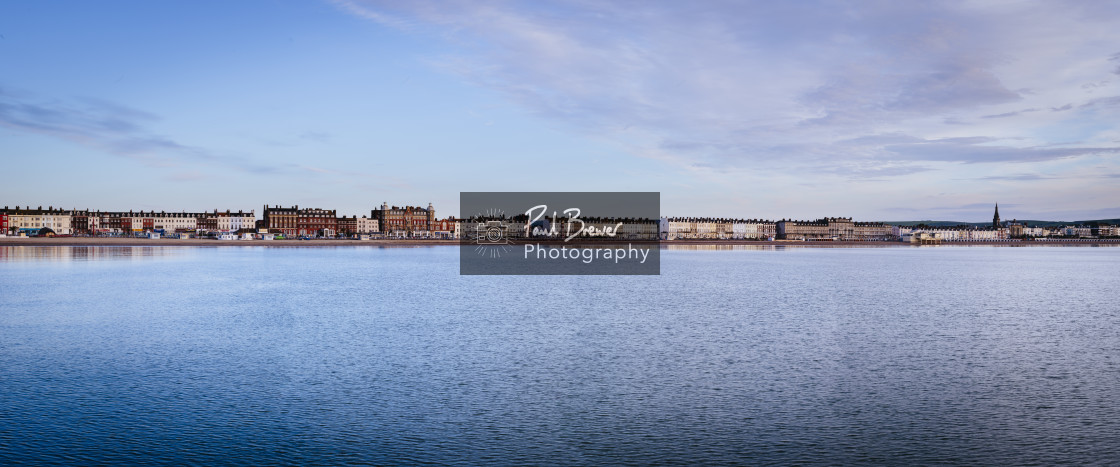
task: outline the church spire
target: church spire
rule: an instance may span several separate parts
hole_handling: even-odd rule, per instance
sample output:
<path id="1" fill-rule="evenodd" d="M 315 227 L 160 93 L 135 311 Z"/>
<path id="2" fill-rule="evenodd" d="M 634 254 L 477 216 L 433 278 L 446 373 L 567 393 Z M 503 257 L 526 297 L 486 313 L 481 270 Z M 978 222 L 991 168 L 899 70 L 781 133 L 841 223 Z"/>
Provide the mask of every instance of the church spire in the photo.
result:
<path id="1" fill-rule="evenodd" d="M 995 206 L 995 211 L 993 219 L 993 228 L 999 228 L 1001 227 L 1000 218 L 998 211 L 998 203 L 996 203 Z"/>

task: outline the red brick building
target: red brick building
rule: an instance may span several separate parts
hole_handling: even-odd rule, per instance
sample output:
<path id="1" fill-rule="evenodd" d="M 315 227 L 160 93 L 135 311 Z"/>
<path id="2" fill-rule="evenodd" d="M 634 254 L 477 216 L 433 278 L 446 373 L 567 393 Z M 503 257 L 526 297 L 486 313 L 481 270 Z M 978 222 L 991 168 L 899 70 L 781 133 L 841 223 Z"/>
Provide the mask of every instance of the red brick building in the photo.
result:
<path id="1" fill-rule="evenodd" d="M 371 217 L 379 222 L 380 231 L 389 237 L 428 237 L 432 235 L 432 228 L 435 221 L 435 210 L 430 202 L 427 209 L 419 207 L 410 206 L 400 207 L 394 206 L 390 207 L 387 203 L 383 203 L 380 210 L 371 210 Z"/>
<path id="2" fill-rule="evenodd" d="M 116 212 L 107 212 L 105 213 L 101 213 L 101 219 L 100 224 L 102 229 L 111 233 L 122 233 L 122 220 L 123 218 L 122 213 Z M 131 222 L 129 219 L 129 228 L 131 228 Z"/>
<path id="3" fill-rule="evenodd" d="M 299 209 L 298 205 L 291 207 L 282 207 L 278 205 L 271 207 L 265 205 L 262 216 L 262 228 L 267 229 L 271 233 L 278 233 L 287 236 L 293 236 L 297 235 L 298 227 L 298 217 Z"/>
<path id="4" fill-rule="evenodd" d="M 447 217 L 449 218 L 440 220 L 438 219 L 433 221 L 431 231 L 433 236 L 441 238 L 454 238 L 456 221 L 454 217 Z"/>
<path id="5" fill-rule="evenodd" d="M 345 235 L 352 235 L 358 233 L 358 220 L 356 215 L 350 218 L 345 216 L 337 218 L 337 223 L 338 233 Z"/>
<path id="6" fill-rule="evenodd" d="M 219 230 L 218 220 L 218 214 L 216 211 L 213 213 L 200 213 L 197 218 L 196 223 L 196 230 L 199 231 L 213 232 Z"/>
<path id="7" fill-rule="evenodd" d="M 134 213 L 130 212 L 128 213 L 121 213 L 119 220 L 119 226 L 122 233 L 129 234 L 133 232 L 133 221 Z"/>
<path id="8" fill-rule="evenodd" d="M 297 230 L 299 235 L 314 236 L 334 236 L 338 231 L 338 223 L 335 210 L 330 210 L 315 208 L 306 208 L 298 210 L 297 223 Z"/>
<path id="9" fill-rule="evenodd" d="M 71 211 L 71 230 L 73 235 L 85 235 L 90 234 L 89 220 L 90 214 L 88 210 L 78 211 L 80 210 Z"/>

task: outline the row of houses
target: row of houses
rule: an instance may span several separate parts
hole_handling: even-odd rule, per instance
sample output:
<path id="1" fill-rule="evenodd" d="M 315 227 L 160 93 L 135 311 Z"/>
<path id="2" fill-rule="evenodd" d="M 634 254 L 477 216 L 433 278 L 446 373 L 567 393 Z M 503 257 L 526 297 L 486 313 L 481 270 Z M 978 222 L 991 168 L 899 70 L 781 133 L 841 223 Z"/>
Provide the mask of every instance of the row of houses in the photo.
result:
<path id="1" fill-rule="evenodd" d="M 898 238 L 891 225 L 875 222 L 856 222 L 852 218 L 836 217 L 828 217 L 810 221 L 785 219 L 777 221 L 754 219 L 668 217 L 661 219 L 662 240 L 795 240 L 800 241 L 823 240 L 854 241 L 884 241 Z"/>
<path id="2" fill-rule="evenodd" d="M 1001 220 L 996 203 L 991 227 L 978 227 L 966 225 L 960 225 L 952 227 L 934 227 L 923 225 L 908 227 L 901 226 L 895 228 L 895 234 L 900 240 L 915 243 L 935 243 L 959 241 L 1001 241 L 1011 239 L 1045 239 L 1049 238 L 1072 239 L 1120 237 L 1120 229 L 1116 226 L 1097 223 L 1090 225 L 1071 225 L 1055 227 L 1030 226 L 1016 220 L 1008 222 Z"/>
<path id="3" fill-rule="evenodd" d="M 457 237 L 458 224 L 454 218 L 436 219 L 434 207 L 429 203 L 427 208 L 409 206 L 399 207 L 383 203 L 380 209 L 372 209 L 369 216 L 338 216 L 336 211 L 331 209 L 272 206 L 265 205 L 259 220 L 255 210 L 191 212 L 142 211 L 112 211 L 65 209 L 52 207 L 4 207 L 0 212 L 0 235 L 38 235 L 45 232 L 54 235 L 137 235 L 147 233 L 170 234 L 227 234 L 266 233 L 287 236 L 327 237 L 375 234 L 402 238 Z"/>
<path id="4" fill-rule="evenodd" d="M 45 230 L 57 235 L 130 234 L 144 232 L 174 233 L 179 232 L 227 232 L 250 231 L 256 228 L 255 213 L 241 211 L 177 212 L 134 211 L 120 212 L 79 210 L 68 210 L 52 207 L 20 207 L 10 208 L 6 206 L 0 212 L 0 232 L 11 234 L 23 234 L 36 235 Z"/>
<path id="5" fill-rule="evenodd" d="M 749 240 L 760 240 L 773 239 L 777 234 L 777 224 L 772 221 L 753 219 L 708 218 L 701 217 L 663 217 L 660 221 L 661 240 L 697 240 L 720 239 Z"/>
<path id="6" fill-rule="evenodd" d="M 1032 227 L 1014 221 L 998 227 L 980 227 L 965 225 L 946 227 L 916 226 L 912 227 L 895 227 L 897 237 L 904 242 L 919 242 L 924 240 L 933 240 L 941 242 L 966 241 L 993 241 L 1013 239 L 1091 239 L 1108 238 L 1120 236 L 1120 227 L 1106 224 L 1090 225 L 1071 225 L 1048 227 L 1036 226 Z"/>
<path id="7" fill-rule="evenodd" d="M 59 235 L 135 235 L 144 233 L 209 235 L 254 233 L 280 235 L 288 237 L 327 237 L 367 235 L 389 238 L 460 238 L 464 233 L 473 239 L 492 219 L 439 219 L 433 206 L 393 206 L 383 203 L 367 216 L 338 216 L 336 210 L 295 206 L 265 205 L 258 220 L 255 210 L 188 212 L 143 211 L 111 212 L 55 208 L 5 207 L 0 211 L 0 234 L 38 235 L 43 232 Z M 621 222 L 617 238 L 675 240 L 782 240 L 805 241 L 833 240 L 840 241 L 993 241 L 1022 238 L 1104 238 L 1120 236 L 1120 227 L 1105 224 L 1032 227 L 1016 221 L 1000 222 L 997 206 L 991 227 L 964 225 L 952 227 L 914 226 L 895 226 L 879 222 L 858 222 L 849 217 L 828 217 L 815 220 L 771 220 L 694 217 L 662 217 L 658 219 L 584 219 L 579 227 L 599 229 L 610 228 Z M 526 217 L 522 215 L 500 220 L 500 229 L 512 238 L 532 236 Z M 570 232 L 572 228 L 561 218 L 557 226 L 535 225 L 560 232 Z"/>
<path id="8" fill-rule="evenodd" d="M 335 210 L 315 208 L 285 207 L 277 205 L 263 207 L 262 218 L 258 223 L 259 231 L 290 236 L 333 237 L 337 236 L 374 235 L 390 238 L 458 238 L 459 225 L 453 217 L 438 219 L 433 205 L 429 203 L 427 208 L 416 206 L 391 206 L 386 202 L 379 207 L 371 210 L 369 216 L 338 216 Z"/>

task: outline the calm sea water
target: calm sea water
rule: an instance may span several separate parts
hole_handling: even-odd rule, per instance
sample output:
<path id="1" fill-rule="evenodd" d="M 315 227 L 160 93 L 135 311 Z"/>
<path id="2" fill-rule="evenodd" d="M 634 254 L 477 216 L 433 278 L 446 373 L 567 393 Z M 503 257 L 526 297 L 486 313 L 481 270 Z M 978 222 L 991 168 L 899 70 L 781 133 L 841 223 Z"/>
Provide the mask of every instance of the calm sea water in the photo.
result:
<path id="1" fill-rule="evenodd" d="M 459 277 L 456 248 L 78 248 L 0 247 L 0 463 L 356 463 L 401 464 L 843 463 L 940 464 L 1119 463 L 1120 449 L 1120 248 L 881 248 L 663 252 L 661 276 Z"/>

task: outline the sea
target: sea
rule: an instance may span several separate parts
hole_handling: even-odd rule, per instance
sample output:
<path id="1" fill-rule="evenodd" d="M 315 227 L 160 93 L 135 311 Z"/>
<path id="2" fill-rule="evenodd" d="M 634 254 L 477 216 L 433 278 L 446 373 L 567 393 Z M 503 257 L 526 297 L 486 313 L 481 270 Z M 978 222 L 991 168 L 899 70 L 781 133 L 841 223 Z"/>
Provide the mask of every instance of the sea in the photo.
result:
<path id="1" fill-rule="evenodd" d="M 711 465 L 868 464 L 1013 465 L 1120 464 L 1120 247 L 959 247 L 829 248 L 728 247 L 669 248 L 662 251 L 660 276 L 460 276 L 458 247 L 64 247 L 0 246 L 0 464 L 248 465 L 271 464 L 328 465 Z"/>

